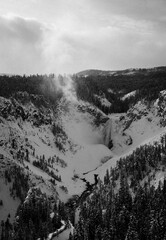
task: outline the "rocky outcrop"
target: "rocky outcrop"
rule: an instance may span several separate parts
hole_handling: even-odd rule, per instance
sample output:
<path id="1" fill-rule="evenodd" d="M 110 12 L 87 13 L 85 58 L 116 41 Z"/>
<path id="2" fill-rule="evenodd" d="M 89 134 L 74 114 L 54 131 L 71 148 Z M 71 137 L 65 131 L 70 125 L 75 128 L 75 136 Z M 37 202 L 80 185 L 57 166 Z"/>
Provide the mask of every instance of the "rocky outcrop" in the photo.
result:
<path id="1" fill-rule="evenodd" d="M 50 107 L 48 103 L 45 99 L 44 97 L 32 94 L 29 94 L 25 92 L 19 92 L 14 96 L 8 99 L 0 96 L 0 116 L 5 119 L 8 120 L 12 120 L 20 118 L 24 121 L 26 120 L 26 121 L 30 122 L 35 126 L 40 126 L 43 124 L 51 124 L 53 119 L 53 114 Z"/>

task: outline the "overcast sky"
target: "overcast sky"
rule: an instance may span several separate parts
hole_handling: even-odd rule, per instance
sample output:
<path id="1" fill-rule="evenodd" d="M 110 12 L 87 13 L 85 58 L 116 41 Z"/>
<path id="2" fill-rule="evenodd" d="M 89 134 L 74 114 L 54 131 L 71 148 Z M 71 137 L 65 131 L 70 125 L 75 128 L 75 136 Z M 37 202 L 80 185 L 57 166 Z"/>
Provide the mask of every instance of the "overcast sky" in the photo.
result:
<path id="1" fill-rule="evenodd" d="M 166 0 L 0 0 L 0 73 L 28 74 L 35 73 L 72 73 L 91 68 L 107 70 L 112 70 L 139 67 L 150 67 L 166 65 Z"/>

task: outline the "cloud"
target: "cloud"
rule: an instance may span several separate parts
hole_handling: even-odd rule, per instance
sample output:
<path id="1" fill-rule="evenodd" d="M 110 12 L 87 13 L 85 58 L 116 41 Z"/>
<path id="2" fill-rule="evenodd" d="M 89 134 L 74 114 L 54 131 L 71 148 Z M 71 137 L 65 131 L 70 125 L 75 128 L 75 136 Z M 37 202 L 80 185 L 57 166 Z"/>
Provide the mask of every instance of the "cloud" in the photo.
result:
<path id="1" fill-rule="evenodd" d="M 42 33 L 42 27 L 40 23 L 35 20 L 31 19 L 26 19 L 16 16 L 10 16 L 6 17 L 0 17 L 0 25 L 1 33 L 1 38 L 10 38 L 17 39 L 17 40 L 21 39 L 27 43 L 30 44 L 36 43 L 36 42 L 40 41 L 40 40 Z"/>
<path id="2" fill-rule="evenodd" d="M 162 54 L 166 49 L 165 39 L 166 35 L 163 31 L 156 30 L 151 22 L 148 22 L 144 20 L 140 21 L 134 20 L 130 18 L 122 16 L 112 18 L 112 20 L 108 25 L 104 25 L 99 27 L 95 26 L 87 28 L 76 28 L 72 31 L 63 28 L 56 33 L 52 32 L 50 38 L 47 39 L 45 50 L 45 56 L 48 60 L 48 67 L 53 70 L 53 66 L 61 72 L 65 71 L 66 72 L 78 71 L 84 69 L 90 68 L 111 69 L 120 69 L 134 67 L 149 67 L 161 65 L 165 64 L 166 57 Z"/>
<path id="3" fill-rule="evenodd" d="M 20 17 L 14 16 L 2 17 L 1 15 L 0 20 L 0 57 L 1 55 L 0 62 L 0 72 L 15 73 L 27 73 L 40 72 L 43 66 L 43 62 L 41 59 L 42 53 L 41 44 L 43 40 L 44 33 L 47 29 L 44 29 L 44 25 L 35 20 L 31 19 L 25 19 Z"/>
<path id="4" fill-rule="evenodd" d="M 91 6 L 91 9 L 94 8 L 98 11 L 100 8 L 100 13 L 108 14 L 109 16 L 113 14 L 114 15 L 120 15 L 127 16 L 133 19 L 142 20 L 153 21 L 157 21 L 166 15 L 166 1 L 164 0 L 113 0 L 105 0 L 101 1 L 99 0 L 87 0 Z"/>
<path id="5" fill-rule="evenodd" d="M 57 7 L 60 13 L 48 17 L 50 22 L 43 22 L 43 19 L 36 19 L 17 16 L 0 16 L 0 72 L 28 74 L 37 73 L 73 73 L 88 68 L 111 69 L 121 69 L 133 67 L 151 67 L 165 64 L 166 60 L 166 55 L 162 53 L 166 52 L 166 45 L 165 40 L 166 36 L 165 29 L 165 2 L 162 0 L 158 0 L 158 6 L 156 0 L 140 0 L 140 6 L 136 0 L 105 0 L 101 1 L 97 0 L 80 0 L 79 3 L 73 0 L 69 0 L 66 7 L 64 0 Z M 44 5 L 47 17 L 51 11 L 47 12 L 46 2 L 41 1 Z M 38 4 L 37 0 L 30 1 Z M 63 4 L 65 10 L 63 13 Z"/>

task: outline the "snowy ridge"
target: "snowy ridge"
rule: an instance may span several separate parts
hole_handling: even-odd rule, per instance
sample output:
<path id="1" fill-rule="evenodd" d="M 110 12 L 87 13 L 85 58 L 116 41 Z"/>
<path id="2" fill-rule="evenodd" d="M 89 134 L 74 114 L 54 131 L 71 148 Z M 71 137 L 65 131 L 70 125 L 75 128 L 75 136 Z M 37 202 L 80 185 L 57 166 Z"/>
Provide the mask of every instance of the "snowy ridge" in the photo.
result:
<path id="1" fill-rule="evenodd" d="M 128 99 L 133 96 L 135 96 L 136 92 L 136 90 L 131 92 L 130 92 L 125 95 L 121 98 L 124 102 L 125 99 Z"/>

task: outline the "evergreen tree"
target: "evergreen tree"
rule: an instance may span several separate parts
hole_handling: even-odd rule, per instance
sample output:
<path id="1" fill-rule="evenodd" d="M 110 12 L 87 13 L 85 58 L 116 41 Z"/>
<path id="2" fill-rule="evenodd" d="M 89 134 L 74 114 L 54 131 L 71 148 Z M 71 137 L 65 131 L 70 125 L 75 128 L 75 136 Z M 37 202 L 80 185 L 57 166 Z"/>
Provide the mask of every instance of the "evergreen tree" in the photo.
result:
<path id="1" fill-rule="evenodd" d="M 126 236 L 125 240 L 139 240 L 139 237 L 137 229 L 137 222 L 136 217 L 132 214 L 131 213 L 130 220 Z"/>

